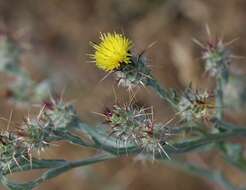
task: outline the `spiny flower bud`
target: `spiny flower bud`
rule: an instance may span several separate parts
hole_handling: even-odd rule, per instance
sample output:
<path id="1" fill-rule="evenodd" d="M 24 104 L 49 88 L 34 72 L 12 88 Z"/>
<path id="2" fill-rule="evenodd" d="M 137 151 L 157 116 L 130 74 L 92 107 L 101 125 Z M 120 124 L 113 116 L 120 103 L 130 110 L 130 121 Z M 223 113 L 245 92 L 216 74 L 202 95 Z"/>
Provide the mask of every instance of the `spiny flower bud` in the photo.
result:
<path id="1" fill-rule="evenodd" d="M 14 132 L 5 131 L 0 133 L 0 170 L 3 171 L 10 170 L 10 166 L 13 164 L 14 164 L 20 167 L 19 164 L 19 160 L 22 159 L 28 159 L 29 157 L 28 149 L 27 149 L 23 140 L 22 136 L 17 135 L 15 132 Z"/>
<path id="2" fill-rule="evenodd" d="M 210 30 L 208 26 L 206 28 L 208 36 L 208 38 L 207 42 L 203 43 L 198 40 L 194 39 L 194 42 L 202 48 L 202 60 L 204 60 L 205 64 L 205 71 L 209 73 L 211 76 L 224 79 L 225 83 L 228 79 L 229 73 L 229 66 L 231 62 L 233 57 L 235 57 L 232 53 L 228 47 L 231 44 L 235 41 L 235 39 L 229 42 L 225 43 L 223 42 L 222 38 L 212 38 Z"/>
<path id="3" fill-rule="evenodd" d="M 146 125 L 146 130 L 145 130 L 141 139 L 141 146 L 145 152 L 150 153 L 152 154 L 152 158 L 153 160 L 155 159 L 155 155 L 157 154 L 161 157 L 170 159 L 170 158 L 167 152 L 165 151 L 164 146 L 167 145 L 172 147 L 174 147 L 170 145 L 168 141 L 173 134 L 172 132 L 171 134 L 170 126 L 167 126 L 169 125 L 158 123 L 160 124 L 156 124 L 152 121 L 149 121 L 149 124 Z"/>
<path id="4" fill-rule="evenodd" d="M 135 108 L 131 106 L 126 106 L 122 107 L 118 105 L 114 105 L 112 111 L 107 111 L 105 114 L 107 123 L 111 126 L 110 136 L 111 135 L 112 135 L 117 138 L 119 138 L 124 141 L 126 141 L 132 143 L 139 143 L 139 138 L 142 128 L 148 120 L 149 118 L 149 114 L 151 113 L 146 113 L 146 109 L 142 108 Z"/>
<path id="5" fill-rule="evenodd" d="M 112 111 L 108 110 L 104 113 L 106 120 L 110 127 L 109 135 L 114 137 L 120 144 L 121 142 L 125 145 L 129 143 L 133 143 L 140 148 L 145 152 L 153 155 L 154 160 L 157 153 L 162 157 L 170 158 L 162 146 L 169 145 L 168 141 L 171 135 L 169 126 L 167 126 L 164 124 L 155 124 L 153 121 L 153 112 L 151 108 L 145 108 L 129 106 L 122 107 L 118 105 L 114 105 Z"/>
<path id="6" fill-rule="evenodd" d="M 222 40 L 213 40 L 215 41 L 209 40 L 211 41 L 208 41 L 204 49 L 203 48 L 202 58 L 205 62 L 205 68 L 206 72 L 209 72 L 211 76 L 223 76 L 227 77 L 228 73 L 228 67 L 231 61 L 231 54 L 230 50 L 226 47 Z"/>
<path id="7" fill-rule="evenodd" d="M 145 86 L 148 80 L 152 78 L 150 71 L 150 70 L 147 65 L 147 61 L 145 57 L 141 56 L 135 56 L 132 56 L 132 62 L 129 64 L 122 67 L 114 73 L 118 82 L 118 85 L 121 86 L 128 88 L 130 90 L 135 87 L 140 86 Z"/>
<path id="8" fill-rule="evenodd" d="M 192 89 L 191 86 L 186 89 L 185 90 L 179 101 L 178 106 L 179 113 L 184 120 L 190 121 L 194 119 L 206 119 L 210 117 L 210 116 L 214 114 L 215 108 L 214 96 L 208 93 L 207 91 L 201 92 L 197 90 Z"/>
<path id="9" fill-rule="evenodd" d="M 26 121 L 22 127 L 23 130 L 26 135 L 26 141 L 29 146 L 34 148 L 39 151 L 42 150 L 49 145 L 50 142 L 54 140 L 59 140 L 59 132 L 67 132 L 72 125 L 72 123 L 77 119 L 77 115 L 72 105 L 66 104 L 61 101 L 57 102 L 53 102 L 51 104 L 53 105 L 46 106 L 46 103 L 44 106 L 41 110 L 37 117 L 32 119 L 28 118 L 27 117 Z"/>
<path id="10" fill-rule="evenodd" d="M 45 110 L 41 117 L 43 121 L 50 122 L 50 124 L 52 124 L 55 130 L 66 131 L 72 126 L 73 122 L 76 122 L 74 121 L 78 119 L 77 114 L 74 108 L 71 104 L 67 104 L 61 101 L 55 102 L 57 101 L 52 101 L 50 105 L 45 108 Z M 46 104 L 47 106 L 47 101 Z"/>
<path id="11" fill-rule="evenodd" d="M 32 118 L 28 117 L 25 119 L 22 125 L 10 132 L 7 131 L 0 133 L 0 169 L 6 169 L 10 170 L 10 164 L 19 166 L 19 162 L 24 159 L 29 160 L 31 165 L 32 159 L 32 154 L 35 152 L 39 153 L 49 146 L 53 141 L 62 140 L 63 138 L 63 134 L 67 132 L 73 124 L 72 123 L 78 118 L 74 109 L 70 104 L 66 104 L 61 101 L 57 102 L 52 100 L 48 105 L 48 103 L 42 108 L 37 116 Z"/>

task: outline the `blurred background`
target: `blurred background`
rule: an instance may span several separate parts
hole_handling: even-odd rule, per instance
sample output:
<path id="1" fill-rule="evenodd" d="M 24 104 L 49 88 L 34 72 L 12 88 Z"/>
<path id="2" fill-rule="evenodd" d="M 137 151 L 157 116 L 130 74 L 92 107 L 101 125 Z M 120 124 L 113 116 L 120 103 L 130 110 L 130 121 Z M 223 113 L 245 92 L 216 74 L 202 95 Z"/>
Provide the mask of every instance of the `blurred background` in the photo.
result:
<path id="1" fill-rule="evenodd" d="M 124 33 L 134 41 L 134 52 L 140 52 L 147 48 L 151 43 L 156 42 L 154 46 L 146 51 L 151 67 L 157 79 L 164 85 L 178 89 L 183 89 L 191 82 L 196 87 L 202 89 L 214 89 L 214 80 L 209 78 L 204 72 L 201 60 L 201 49 L 192 42 L 193 37 L 204 42 L 207 38 L 205 27 L 207 23 L 215 36 L 222 37 L 226 41 L 230 41 L 239 37 L 237 41 L 230 46 L 235 55 L 245 56 L 246 52 L 246 0 L 240 0 L 106 0 L 22 0 L 0 0 L 0 30 L 10 32 L 24 48 L 21 58 L 22 66 L 31 73 L 34 80 L 40 81 L 46 78 L 52 78 L 56 80 L 54 88 L 58 94 L 63 93 L 64 100 L 73 102 L 82 120 L 92 124 L 100 122 L 103 118 L 91 112 L 101 112 L 108 106 L 114 103 L 117 96 L 123 103 L 129 101 L 129 94 L 124 89 L 118 88 L 112 76 L 100 82 L 105 73 L 97 69 L 94 64 L 90 63 L 87 55 L 93 51 L 89 44 L 89 40 L 97 43 L 100 32 L 110 32 L 115 31 Z M 152 163 L 139 161 L 135 158 L 125 158 L 115 160 L 73 170 L 43 184 L 37 189 L 42 190 L 46 189 L 53 190 L 94 190 L 98 189 L 103 190 L 148 190 L 152 189 L 185 190 L 222 189 L 204 179 L 198 178 L 158 162 Z M 214 151 L 208 154 L 197 154 L 185 155 L 184 158 L 210 168 L 217 168 L 222 170 L 228 178 L 236 184 L 245 184 L 245 175 L 241 174 L 235 169 L 226 165 Z M 173 113 L 171 108 L 161 100 L 149 89 L 140 89 L 136 94 L 137 101 L 143 105 L 154 106 L 156 121 L 164 122 L 172 117 Z M 78 159 L 95 154 L 95 152 L 66 144 L 61 143 L 46 151 L 44 156 L 50 158 Z M 25 115 L 35 112 L 35 108 L 22 108 L 9 104 L 2 87 L 0 103 L 0 113 L 2 117 L 9 118 L 9 114 L 13 109 L 13 121 L 20 122 Z M 245 112 L 239 111 L 227 112 L 226 119 L 238 124 L 246 124 Z M 235 59 L 230 68 L 234 74 L 246 75 L 246 65 L 244 59 Z M 36 176 L 40 173 L 34 172 L 17 175 L 17 179 L 26 180 Z M 1 76 L 3 86 L 5 78 Z M 7 124 L 3 122 L 2 127 Z M 116 92 L 115 96 L 113 88 Z"/>

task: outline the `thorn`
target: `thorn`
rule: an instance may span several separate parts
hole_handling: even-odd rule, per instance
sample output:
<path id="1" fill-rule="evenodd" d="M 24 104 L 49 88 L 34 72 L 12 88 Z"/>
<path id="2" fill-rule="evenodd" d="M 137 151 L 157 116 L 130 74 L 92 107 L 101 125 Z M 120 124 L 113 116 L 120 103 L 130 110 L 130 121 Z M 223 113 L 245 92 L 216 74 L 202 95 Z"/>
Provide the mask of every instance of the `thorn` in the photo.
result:
<path id="1" fill-rule="evenodd" d="M 204 49 L 206 49 L 205 45 L 200 42 L 200 41 L 195 38 L 193 38 L 192 41 L 201 48 Z"/>
<path id="2" fill-rule="evenodd" d="M 13 110 L 11 110 L 8 122 L 7 127 L 7 131 L 9 131 L 11 120 L 12 120 Z"/>

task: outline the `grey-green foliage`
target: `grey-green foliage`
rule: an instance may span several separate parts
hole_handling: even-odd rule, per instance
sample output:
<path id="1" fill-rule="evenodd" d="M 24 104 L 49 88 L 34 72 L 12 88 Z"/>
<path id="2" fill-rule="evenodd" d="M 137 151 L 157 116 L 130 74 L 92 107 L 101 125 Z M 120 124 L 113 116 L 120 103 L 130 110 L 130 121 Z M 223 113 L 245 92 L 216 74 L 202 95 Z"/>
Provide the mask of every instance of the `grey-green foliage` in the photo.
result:
<path id="1" fill-rule="evenodd" d="M 17 47 L 13 41 L 6 36 L 5 35 L 1 35 L 0 38 L 0 71 L 9 72 L 7 73 L 15 75 L 20 72 L 19 68 L 20 58 L 21 49 Z"/>
<path id="2" fill-rule="evenodd" d="M 229 143 L 230 139 L 241 137 L 245 139 L 246 133 L 246 128 L 234 125 L 223 120 L 223 111 L 224 99 L 223 88 L 227 80 L 222 73 L 218 72 L 216 78 L 217 82 L 217 86 L 215 90 L 216 100 L 216 116 L 211 119 L 211 125 L 215 131 L 205 127 L 201 119 L 197 122 L 193 119 L 186 119 L 183 124 L 172 125 L 171 127 L 165 123 L 153 123 L 152 117 L 147 116 L 145 111 L 119 107 L 115 110 L 105 115 L 107 122 L 98 126 L 91 126 L 83 122 L 78 116 L 74 107 L 59 100 L 53 100 L 45 103 L 37 116 L 29 117 L 26 119 L 17 131 L 5 131 L 0 134 L 0 178 L 1 182 L 6 188 L 14 190 L 26 190 L 33 189 L 42 183 L 74 168 L 88 165 L 124 156 L 132 156 L 140 154 L 146 159 L 162 160 L 167 164 L 183 169 L 191 173 L 208 179 L 218 184 L 225 189 L 231 190 L 246 189 L 241 187 L 237 187 L 224 177 L 220 171 L 214 171 L 189 163 L 176 159 L 176 155 L 185 154 L 196 151 L 201 152 L 205 152 L 213 149 L 217 149 L 223 154 L 223 158 L 231 164 L 239 168 L 242 172 L 246 172 L 246 163 L 243 148 L 240 144 Z M 179 104 L 184 99 L 184 94 L 162 87 L 153 76 L 147 64 L 147 60 L 141 57 L 133 57 L 132 64 L 128 65 L 124 68 L 119 68 L 121 84 L 128 84 L 122 86 L 137 85 L 141 85 L 152 88 L 160 97 L 168 102 L 178 112 L 194 111 L 196 113 L 204 109 L 197 109 L 197 104 L 200 101 L 198 91 L 191 99 L 190 96 L 186 96 L 190 102 L 188 107 L 183 110 L 179 110 Z M 36 157 L 35 155 L 48 148 L 54 143 L 60 141 L 64 141 L 85 148 L 99 149 L 101 153 L 85 159 L 72 161 L 64 160 L 49 160 Z M 17 172 L 35 170 L 38 169 L 45 169 L 41 176 L 29 182 L 15 182 L 8 179 L 10 175 Z M 42 97 L 43 92 L 49 90 L 44 83 L 36 84 L 29 81 L 33 81 L 26 75 L 21 75 L 21 80 L 26 79 L 24 87 L 21 85 L 17 86 L 29 91 L 31 86 L 36 88 L 37 95 Z M 212 69 L 217 68 L 218 64 L 223 64 L 223 58 L 224 54 L 217 54 L 213 51 L 216 56 L 215 58 L 208 55 L 209 62 L 216 60 Z M 17 58 L 12 64 L 16 70 L 22 70 L 18 62 Z M 20 90 L 14 94 L 19 97 L 26 95 L 20 99 L 25 99 L 27 95 Z M 107 128 L 111 129 L 111 132 L 116 130 L 118 134 L 107 132 Z M 169 134 L 175 134 L 173 137 L 162 139 Z M 153 140 L 157 140 L 158 143 L 152 145 Z M 0 49 L 0 54 L 6 55 Z M 9 67 L 4 66 L 2 71 Z M 134 134 L 129 137 L 129 132 Z"/>
<path id="3" fill-rule="evenodd" d="M 130 144 L 120 146 L 113 137 L 108 137 L 106 133 L 100 128 L 88 126 L 80 121 L 77 117 L 72 124 L 67 126 L 69 131 L 60 130 L 59 128 L 53 128 L 48 137 L 47 142 L 50 142 L 62 140 L 84 147 L 89 147 L 99 149 L 104 153 L 97 155 L 94 157 L 82 160 L 75 161 L 55 160 L 42 160 L 35 158 L 29 159 L 20 157 L 13 160 L 10 156 L 10 162 L 8 167 L 2 169 L 1 172 L 2 177 L 1 180 L 2 184 L 11 189 L 31 189 L 37 186 L 41 183 L 73 168 L 91 164 L 125 155 L 134 155 L 142 152 L 141 148 L 136 145 Z M 234 126 L 231 130 L 222 133 L 214 134 L 207 134 L 203 136 L 192 138 L 188 140 L 184 139 L 173 143 L 174 148 L 164 145 L 165 151 L 172 157 L 176 154 L 182 154 L 197 150 L 202 151 L 206 146 L 228 140 L 228 139 L 240 136 L 246 136 L 246 129 Z M 7 179 L 7 175 L 17 172 L 25 171 L 34 169 L 48 169 L 40 177 L 33 181 L 27 183 L 21 184 L 14 182 L 12 182 Z M 191 165 L 189 167 L 183 163 L 182 166 L 187 170 L 198 175 L 208 177 L 217 182 L 229 183 L 223 178 L 222 182 L 218 172 L 208 171 L 199 167 Z M 87 138 L 82 138 L 74 133 L 77 132 L 82 132 L 82 134 L 87 134 Z M 238 160 L 233 160 L 238 164 L 244 164 L 245 169 L 245 161 L 240 159 Z M 229 153 L 225 152 L 228 157 L 236 153 L 231 152 Z M 171 160 L 167 162 L 176 165 L 175 160 Z M 41 137 L 36 137 L 33 132 L 29 135 L 38 139 Z M 165 159 L 159 155 L 156 155 L 156 159 Z M 234 150 L 237 152 L 240 150 L 236 149 Z M 218 125 L 222 125 L 220 122 Z"/>
<path id="4" fill-rule="evenodd" d="M 6 74 L 6 76 L 11 77 L 11 81 L 7 81 L 5 86 L 7 93 L 7 97 L 14 102 L 21 105 L 25 105 L 25 104 L 41 102 L 49 97 L 49 94 L 52 90 L 51 86 L 52 82 L 51 80 L 46 80 L 39 82 L 34 81 L 28 73 L 22 66 L 21 61 L 21 53 L 24 51 L 18 43 L 13 39 L 8 36 L 4 34 L 0 36 L 0 72 Z"/>

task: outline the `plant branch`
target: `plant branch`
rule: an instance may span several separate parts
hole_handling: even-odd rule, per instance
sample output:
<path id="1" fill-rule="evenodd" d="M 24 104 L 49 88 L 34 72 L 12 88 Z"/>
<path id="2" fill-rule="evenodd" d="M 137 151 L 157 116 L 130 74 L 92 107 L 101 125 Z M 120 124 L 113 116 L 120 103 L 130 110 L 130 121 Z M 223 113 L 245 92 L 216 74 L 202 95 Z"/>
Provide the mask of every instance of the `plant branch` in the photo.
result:
<path id="1" fill-rule="evenodd" d="M 222 120 L 223 118 L 223 105 L 224 107 L 223 98 L 223 85 L 224 79 L 221 77 L 223 76 L 219 77 L 216 80 L 216 115 L 218 119 Z"/>
<path id="2" fill-rule="evenodd" d="M 116 156 L 106 153 L 104 154 L 97 155 L 87 159 L 74 161 L 66 161 L 61 164 L 61 163 L 56 167 L 54 167 L 50 169 L 41 175 L 41 176 L 34 180 L 26 183 L 17 183 L 9 181 L 7 178 L 2 176 L 1 181 L 2 184 L 6 187 L 12 190 L 30 190 L 36 187 L 45 181 L 53 178 L 61 174 L 70 170 L 78 167 L 85 166 L 93 164 L 107 160 L 114 158 Z M 51 167 L 50 162 L 49 164 L 46 160 L 47 167 Z"/>

